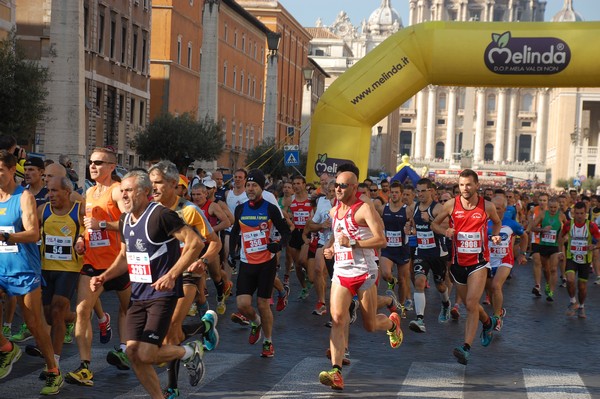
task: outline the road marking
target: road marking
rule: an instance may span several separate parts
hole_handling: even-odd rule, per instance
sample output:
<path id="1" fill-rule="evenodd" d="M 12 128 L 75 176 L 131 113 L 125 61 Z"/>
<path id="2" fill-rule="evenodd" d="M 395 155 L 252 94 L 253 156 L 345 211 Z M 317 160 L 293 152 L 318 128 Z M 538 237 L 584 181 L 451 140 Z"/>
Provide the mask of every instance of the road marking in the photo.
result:
<path id="1" fill-rule="evenodd" d="M 40 366 L 37 370 L 26 375 L 3 382 L 1 386 L 4 392 L 10 392 L 10 397 L 18 399 L 23 398 L 31 399 L 31 392 L 39 391 L 43 387 L 45 382 L 39 379 L 39 375 L 44 366 L 44 359 L 38 358 Z M 94 374 L 100 373 L 103 369 L 111 367 L 105 360 L 107 352 L 110 350 L 106 348 L 92 348 L 91 352 L 92 358 L 92 370 Z M 71 356 L 60 359 L 60 368 L 64 378 L 68 372 L 72 371 L 78 368 L 81 363 L 78 351 Z M 12 373 L 19 373 L 19 365 L 20 359 L 13 367 Z M 23 352 L 22 356 L 32 358 L 25 353 L 24 344 L 21 348 Z M 82 387 L 82 389 L 94 389 L 87 387 Z M 65 386 L 70 385 L 65 380 Z"/>
<path id="2" fill-rule="evenodd" d="M 536 369 L 523 369 L 524 382 L 527 392 L 528 399 L 591 399 L 591 396 L 579 374 L 575 372 L 560 372 L 552 370 Z"/>
<path id="3" fill-rule="evenodd" d="M 398 393 L 398 397 L 412 397 L 441 398 L 462 399 L 465 376 L 465 366 L 454 363 L 413 362 L 403 383 L 401 389 Z"/>
<path id="4" fill-rule="evenodd" d="M 330 398 L 333 391 L 332 389 L 321 384 L 318 377 L 320 372 L 331 367 L 329 361 L 324 357 L 306 357 L 300 362 L 279 381 L 271 390 L 261 397 L 261 399 L 289 398 L 293 397 L 296 398 L 309 397 L 313 398 L 322 397 Z M 352 368 L 358 361 L 353 360 L 351 365 L 342 367 L 344 376 L 348 375 Z"/>
<path id="5" fill-rule="evenodd" d="M 246 354 L 217 353 L 206 352 L 203 359 L 206 371 L 203 379 L 196 387 L 190 387 L 188 380 L 188 373 L 182 363 L 180 368 L 178 385 L 181 392 L 181 397 L 186 397 L 191 394 L 201 391 L 203 387 L 218 378 L 232 368 L 248 359 L 252 355 Z M 126 393 L 116 397 L 115 399 L 127 399 L 143 397 L 149 397 L 141 385 L 138 385 Z M 165 387 L 169 378 L 165 367 L 158 375 L 161 383 L 161 387 Z M 161 369 L 157 369 L 159 372 Z"/>

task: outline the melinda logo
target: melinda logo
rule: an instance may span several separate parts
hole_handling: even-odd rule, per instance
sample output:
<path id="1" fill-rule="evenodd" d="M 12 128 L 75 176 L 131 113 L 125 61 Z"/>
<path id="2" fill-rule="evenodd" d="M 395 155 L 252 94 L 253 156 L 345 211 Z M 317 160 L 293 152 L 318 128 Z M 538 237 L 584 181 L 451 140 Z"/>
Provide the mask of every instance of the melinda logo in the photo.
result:
<path id="1" fill-rule="evenodd" d="M 317 176 L 319 176 L 324 173 L 327 173 L 331 176 L 335 176 L 337 172 L 338 167 L 343 164 L 349 163 L 354 165 L 354 163 L 350 160 L 334 158 L 328 158 L 327 154 L 318 154 L 317 159 L 314 165 L 314 169 Z"/>
<path id="2" fill-rule="evenodd" d="M 570 62 L 571 54 L 569 46 L 561 39 L 548 37 L 542 38 L 513 38 L 509 31 L 502 34 L 493 33 L 491 42 L 485 50 L 484 59 L 487 68 L 494 73 L 501 74 L 544 75 L 558 73 L 564 70 Z"/>

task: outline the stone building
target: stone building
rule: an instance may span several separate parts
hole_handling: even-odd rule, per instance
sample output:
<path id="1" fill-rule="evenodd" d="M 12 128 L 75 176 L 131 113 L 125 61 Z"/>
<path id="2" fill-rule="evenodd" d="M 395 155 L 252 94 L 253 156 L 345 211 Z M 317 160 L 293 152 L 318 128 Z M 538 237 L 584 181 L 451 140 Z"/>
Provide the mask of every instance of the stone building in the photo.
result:
<path id="1" fill-rule="evenodd" d="M 0 0 L 0 40 L 4 39 L 14 28 L 16 24 L 16 13 L 15 0 Z"/>

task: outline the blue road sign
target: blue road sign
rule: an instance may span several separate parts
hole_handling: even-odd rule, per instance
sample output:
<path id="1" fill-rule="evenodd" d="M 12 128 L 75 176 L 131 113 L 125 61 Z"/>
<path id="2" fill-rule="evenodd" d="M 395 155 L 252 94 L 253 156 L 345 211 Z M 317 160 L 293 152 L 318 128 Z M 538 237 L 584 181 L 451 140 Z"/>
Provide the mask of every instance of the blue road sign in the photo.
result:
<path id="1" fill-rule="evenodd" d="M 285 166 L 300 166 L 299 154 L 299 150 L 287 150 L 289 151 L 284 151 L 284 162 Z"/>

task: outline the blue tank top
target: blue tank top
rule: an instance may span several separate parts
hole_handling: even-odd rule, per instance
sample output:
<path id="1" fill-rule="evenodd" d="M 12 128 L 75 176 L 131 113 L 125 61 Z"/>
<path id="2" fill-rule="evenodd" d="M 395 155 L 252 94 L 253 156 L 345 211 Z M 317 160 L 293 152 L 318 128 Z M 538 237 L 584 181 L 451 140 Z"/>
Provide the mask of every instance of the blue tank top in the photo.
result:
<path id="1" fill-rule="evenodd" d="M 15 277 L 23 273 L 32 273 L 41 277 L 41 264 L 40 253 L 36 243 L 19 243 L 6 245 L 3 241 L 0 246 L 0 275 Z M 16 233 L 24 231 L 22 220 L 21 197 L 25 189 L 18 185 L 9 199 L 5 202 L 0 202 L 0 232 Z"/>
<path id="2" fill-rule="evenodd" d="M 431 223 L 434 219 L 433 214 L 433 209 L 438 204 L 434 200 L 426 210 L 429 217 L 429 221 L 424 220 L 422 216 L 422 212 L 419 208 L 419 204 L 416 202 L 413 216 L 414 224 L 415 222 L 416 238 L 417 242 L 415 256 L 422 258 L 426 258 L 441 257 L 447 255 L 447 250 L 442 236 L 433 232 L 431 228 Z"/>
<path id="3" fill-rule="evenodd" d="M 389 203 L 387 203 L 384 208 L 382 215 L 387 243 L 388 243 L 387 248 L 390 249 L 397 247 L 404 246 L 406 243 L 406 237 L 404 232 L 404 228 L 407 221 L 407 216 L 406 212 L 407 206 L 404 205 L 396 212 L 391 211 Z"/>

